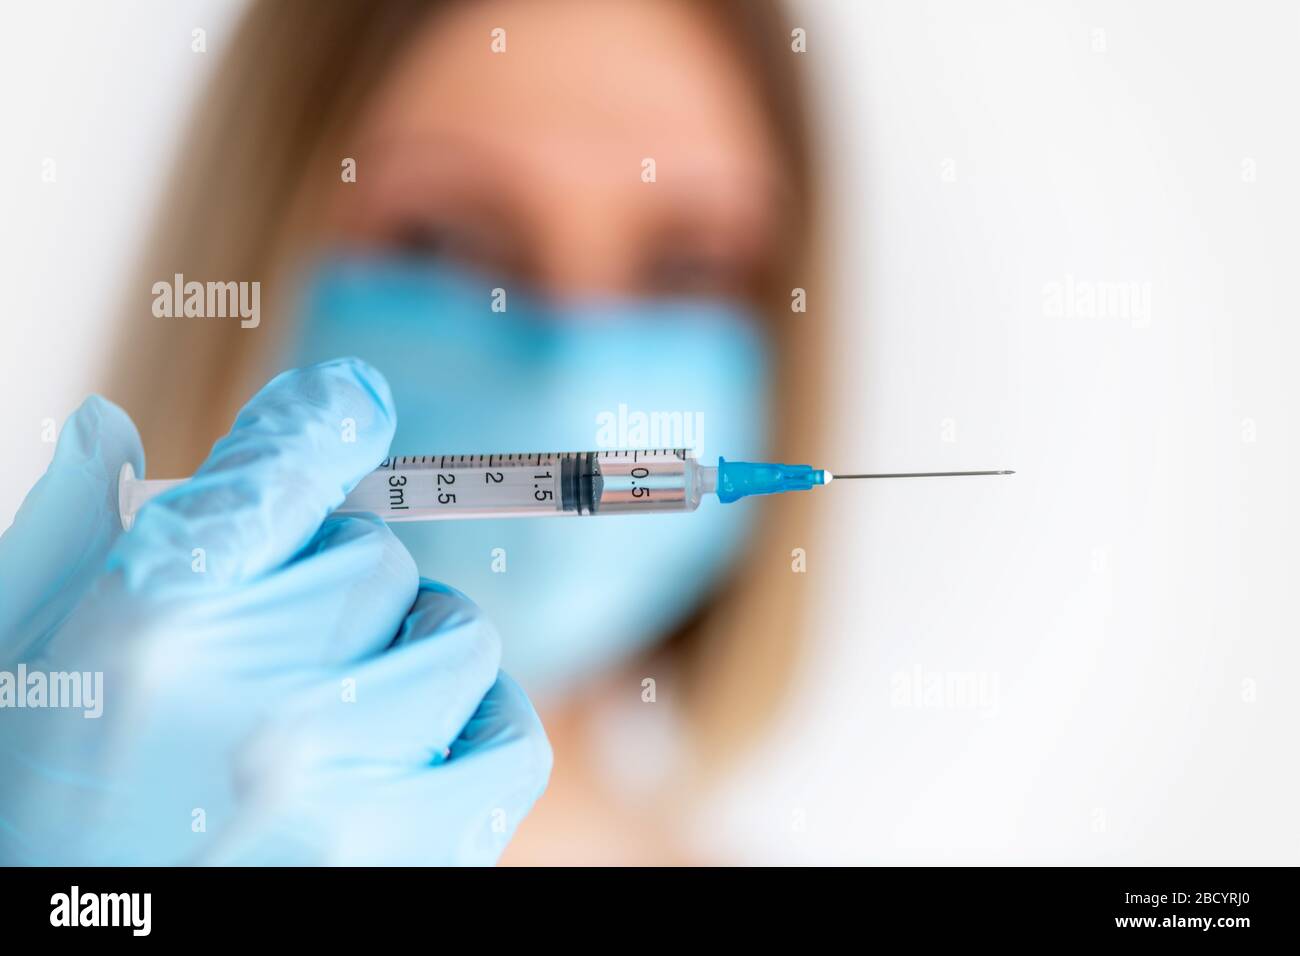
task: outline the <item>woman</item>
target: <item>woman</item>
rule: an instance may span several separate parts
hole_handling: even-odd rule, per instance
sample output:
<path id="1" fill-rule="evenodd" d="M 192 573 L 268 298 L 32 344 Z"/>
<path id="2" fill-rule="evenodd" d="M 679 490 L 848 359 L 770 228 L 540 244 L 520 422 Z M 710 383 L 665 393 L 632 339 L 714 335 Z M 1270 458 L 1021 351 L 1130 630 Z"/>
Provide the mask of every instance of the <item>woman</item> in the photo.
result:
<path id="1" fill-rule="evenodd" d="M 127 313 L 121 373 L 107 390 L 140 427 L 152 477 L 192 474 L 250 393 L 277 371 L 355 353 L 391 385 L 397 454 L 595 447 L 597 417 L 618 410 L 678 413 L 703 424 L 705 453 L 816 460 L 815 328 L 797 305 L 814 282 L 807 270 L 811 198 L 793 27 L 771 3 L 666 0 L 442 3 L 395 0 L 255 3 L 234 39 L 198 121 L 152 257 Z M 678 829 L 691 799 L 756 730 L 794 663 L 800 575 L 791 572 L 791 550 L 808 546 L 809 529 L 798 500 L 773 500 L 679 516 L 586 522 L 443 522 L 394 528 L 419 573 L 468 593 L 500 632 L 503 664 L 537 703 L 556 759 L 548 790 L 506 854 L 512 862 L 673 862 L 691 858 Z M 359 858 L 339 849 L 338 829 L 370 833 L 385 803 L 364 801 L 304 832 L 234 819 L 218 859 L 321 859 L 298 849 L 327 841 L 326 860 Z M 253 329 L 220 319 L 157 319 L 146 293 L 178 273 L 190 281 L 259 281 L 263 319 Z M 492 683 L 470 726 L 496 695 L 518 711 L 518 699 Z M 434 791 L 473 805 L 473 783 Z M 254 793 L 265 763 L 241 761 Z M 443 633 L 447 613 L 440 603 L 430 633 Z M 293 735 L 275 759 L 303 751 Z M 275 737 L 254 721 L 248 734 Z"/>

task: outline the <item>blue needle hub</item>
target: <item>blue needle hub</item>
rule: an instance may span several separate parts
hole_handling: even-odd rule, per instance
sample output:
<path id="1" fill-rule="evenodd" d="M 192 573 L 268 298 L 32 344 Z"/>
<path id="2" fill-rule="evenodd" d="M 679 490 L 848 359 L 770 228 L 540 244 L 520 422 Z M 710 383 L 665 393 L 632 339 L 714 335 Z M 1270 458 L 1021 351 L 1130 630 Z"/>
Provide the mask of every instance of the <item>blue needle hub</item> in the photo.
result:
<path id="1" fill-rule="evenodd" d="M 830 475 L 824 470 L 805 465 L 794 465 L 775 463 L 728 461 L 720 457 L 718 463 L 717 496 L 723 503 L 730 503 L 747 496 L 808 490 L 815 486 L 829 483 Z"/>

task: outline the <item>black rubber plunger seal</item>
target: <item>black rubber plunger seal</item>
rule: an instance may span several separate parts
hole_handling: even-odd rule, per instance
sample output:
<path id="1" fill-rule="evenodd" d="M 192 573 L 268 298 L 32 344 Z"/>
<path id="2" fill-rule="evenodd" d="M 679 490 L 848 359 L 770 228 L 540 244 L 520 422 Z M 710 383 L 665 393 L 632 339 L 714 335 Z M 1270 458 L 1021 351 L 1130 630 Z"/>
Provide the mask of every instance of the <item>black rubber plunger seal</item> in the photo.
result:
<path id="1" fill-rule="evenodd" d="M 595 514 L 600 501 L 603 483 L 596 454 L 593 452 L 584 454 L 580 483 L 582 494 L 579 504 L 585 506 L 585 514 Z"/>
<path id="2" fill-rule="evenodd" d="M 599 501 L 603 480 L 599 471 L 596 453 L 588 452 L 565 457 L 561 463 L 561 509 L 567 511 L 575 511 L 580 515 L 594 514 Z"/>

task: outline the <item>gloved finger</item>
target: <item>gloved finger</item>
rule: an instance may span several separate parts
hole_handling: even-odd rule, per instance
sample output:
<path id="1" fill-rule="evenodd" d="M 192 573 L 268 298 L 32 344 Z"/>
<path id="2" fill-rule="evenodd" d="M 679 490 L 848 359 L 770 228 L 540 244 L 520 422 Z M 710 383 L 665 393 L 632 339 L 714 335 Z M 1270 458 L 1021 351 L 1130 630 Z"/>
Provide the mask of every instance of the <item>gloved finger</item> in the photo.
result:
<path id="1" fill-rule="evenodd" d="M 521 688 L 502 672 L 455 743 L 449 761 L 406 776 L 378 778 L 361 789 L 329 825 L 334 837 L 331 863 L 354 865 L 416 865 L 421 864 L 490 865 L 495 863 L 518 827 L 547 786 L 552 764 L 552 751 L 536 712 Z M 431 807 L 439 808 L 439 823 L 430 822 Z"/>
<path id="2" fill-rule="evenodd" d="M 358 359 L 346 358 L 286 372 L 273 379 L 244 406 L 229 434 L 220 440 L 192 479 L 158 496 L 140 510 L 131 533 L 121 537 L 113 557 L 131 588 L 164 581 L 184 589 L 217 587 L 249 580 L 284 563 L 309 542 L 326 516 L 386 454 L 394 432 L 395 414 L 389 389 L 379 372 Z M 202 554 L 206 573 L 196 576 L 190 569 L 196 550 Z"/>
<path id="3" fill-rule="evenodd" d="M 204 862 L 226 865 L 256 865 L 268 862 L 314 865 L 486 865 L 494 863 L 548 783 L 552 752 L 536 712 L 522 690 L 501 672 L 452 748 L 451 760 L 412 768 L 337 759 L 306 774 L 281 762 L 271 766 L 241 768 L 244 809 L 204 856 Z"/>
<path id="4" fill-rule="evenodd" d="M 69 418 L 62 429 L 50 467 L 25 498 L 11 526 L 0 538 L 0 642 L 22 640 L 25 645 L 38 640 L 66 616 L 103 565 L 105 556 L 120 533 L 116 496 L 118 471 L 128 461 L 139 474 L 143 474 L 143 453 L 136 428 L 122 409 L 98 396 L 90 396 Z"/>
<path id="5" fill-rule="evenodd" d="M 246 662 L 242 667 L 266 674 L 316 674 L 368 656 L 392 644 L 416 598 L 419 581 L 415 561 L 384 522 L 371 515 L 335 515 L 328 517 L 307 547 L 287 566 L 244 587 L 233 590 L 215 605 L 205 601 L 197 613 L 214 616 L 221 654 Z M 242 628 L 230 629 L 230 620 L 248 621 Z M 330 681 L 329 688 L 337 701 L 339 683 Z"/>
<path id="6" fill-rule="evenodd" d="M 421 581 L 418 594 L 401 624 L 387 633 L 393 648 L 354 665 L 335 670 L 330 677 L 294 695 L 278 718 L 259 735 L 257 763 L 276 772 L 315 773 L 355 761 L 419 768 L 441 760 L 472 719 L 497 678 L 501 651 L 497 632 L 468 598 L 451 588 L 429 581 Z"/>

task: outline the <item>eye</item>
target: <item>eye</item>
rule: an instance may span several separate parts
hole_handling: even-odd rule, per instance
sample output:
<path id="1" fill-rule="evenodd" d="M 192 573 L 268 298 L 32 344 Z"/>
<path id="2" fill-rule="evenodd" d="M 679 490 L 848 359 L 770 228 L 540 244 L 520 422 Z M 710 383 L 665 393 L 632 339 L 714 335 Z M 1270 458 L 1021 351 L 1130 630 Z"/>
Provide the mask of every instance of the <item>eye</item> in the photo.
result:
<path id="1" fill-rule="evenodd" d="M 445 223 L 419 220 L 405 220 L 393 228 L 388 238 L 388 244 L 398 251 L 415 256 L 442 257 L 457 257 L 475 248 L 479 244 L 469 231 L 457 228 Z"/>
<path id="2" fill-rule="evenodd" d="M 755 278 L 753 265 L 741 257 L 723 253 L 685 248 L 675 248 L 662 251 L 652 258 L 646 267 L 645 284 L 649 292 L 665 295 L 720 296 L 739 296 L 750 292 Z"/>
<path id="3" fill-rule="evenodd" d="M 410 217 L 399 220 L 390 228 L 383 230 L 382 245 L 406 256 L 450 261 L 489 271 L 512 271 L 519 267 L 517 245 L 507 231 L 495 225 L 469 220 L 431 219 Z"/>

